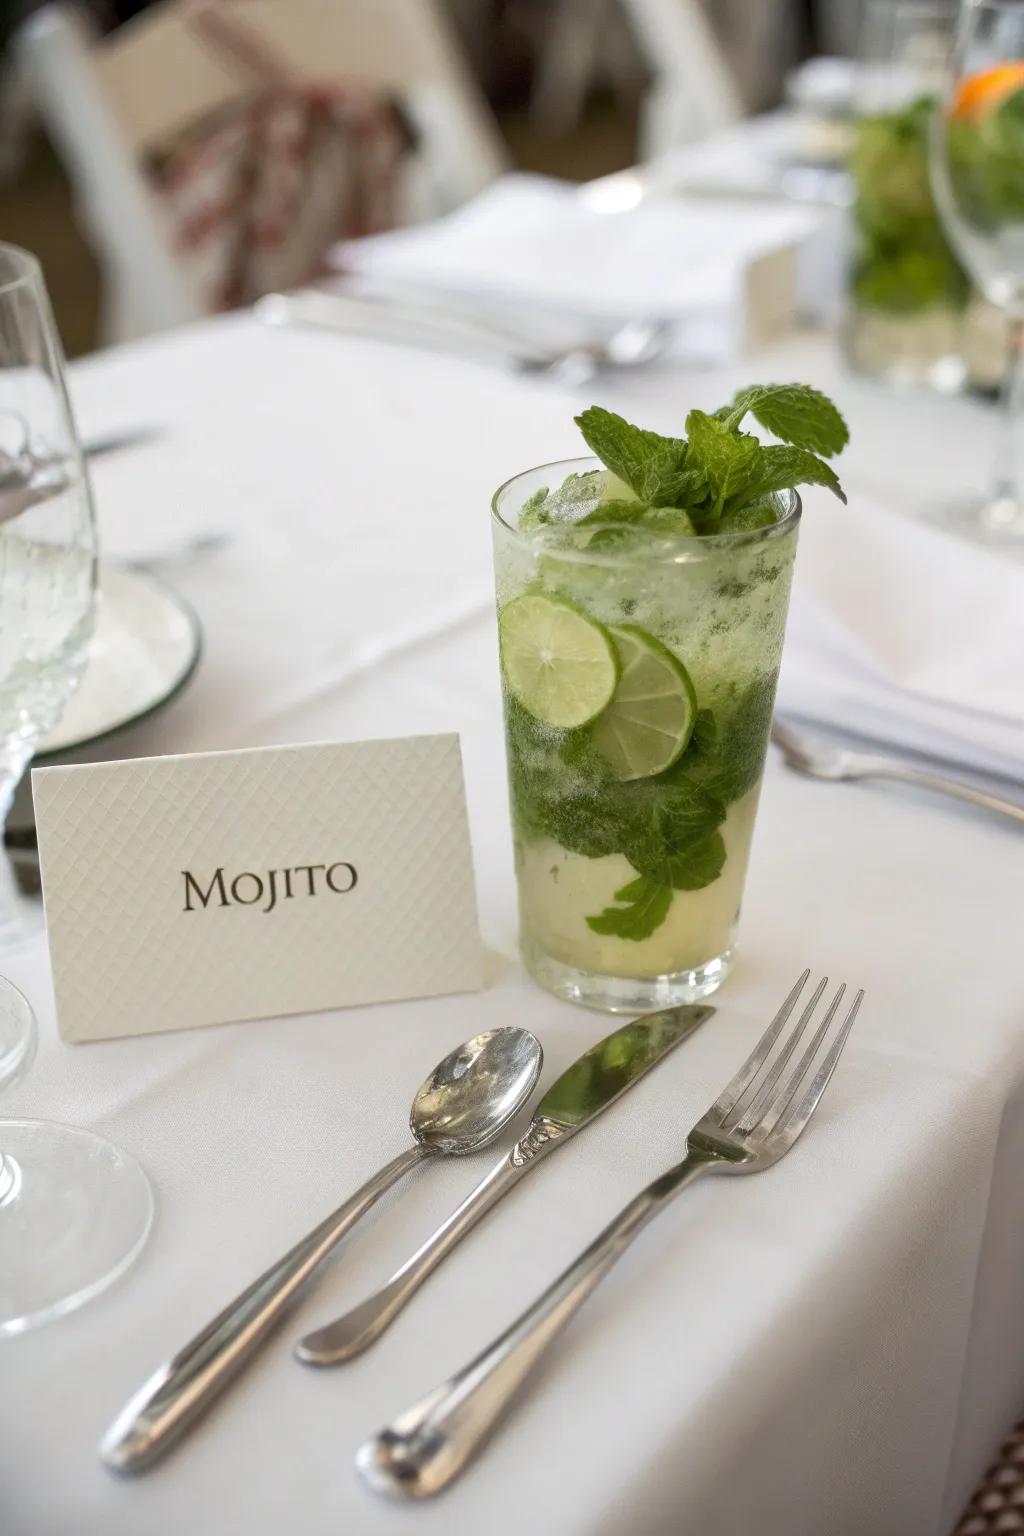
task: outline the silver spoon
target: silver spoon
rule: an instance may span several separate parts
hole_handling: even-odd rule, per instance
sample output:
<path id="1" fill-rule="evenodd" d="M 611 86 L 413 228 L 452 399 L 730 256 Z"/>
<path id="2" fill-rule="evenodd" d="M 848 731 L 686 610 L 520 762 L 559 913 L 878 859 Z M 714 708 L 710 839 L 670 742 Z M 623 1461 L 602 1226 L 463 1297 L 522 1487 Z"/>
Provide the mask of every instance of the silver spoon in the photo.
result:
<path id="1" fill-rule="evenodd" d="M 1024 824 L 1024 806 L 972 787 L 959 781 L 919 769 L 888 756 L 847 749 L 820 738 L 813 738 L 797 732 L 776 718 L 772 724 L 771 739 L 780 749 L 787 766 L 810 777 L 830 781 L 854 780 L 863 778 L 880 777 L 897 780 L 950 796 Z"/>
<path id="2" fill-rule="evenodd" d="M 462 1156 L 490 1144 L 529 1099 L 539 1076 L 544 1055 L 537 1039 L 523 1028 L 507 1027 L 487 1031 L 466 1042 L 441 1061 L 414 1097 L 409 1124 L 416 1143 L 389 1163 L 344 1204 L 257 1279 L 172 1358 L 160 1366 L 122 1410 L 100 1444 L 100 1457 L 115 1472 L 139 1472 L 158 1459 L 221 1391 L 259 1346 L 327 1255 L 381 1195 L 421 1160 L 442 1155 Z"/>

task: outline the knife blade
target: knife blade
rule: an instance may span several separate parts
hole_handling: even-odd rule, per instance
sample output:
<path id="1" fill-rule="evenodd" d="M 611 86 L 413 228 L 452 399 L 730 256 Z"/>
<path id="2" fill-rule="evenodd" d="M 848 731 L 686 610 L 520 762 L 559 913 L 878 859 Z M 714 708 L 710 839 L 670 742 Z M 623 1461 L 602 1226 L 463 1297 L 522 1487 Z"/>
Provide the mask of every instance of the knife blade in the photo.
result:
<path id="1" fill-rule="evenodd" d="M 299 1361 L 312 1366 L 338 1365 L 364 1352 L 383 1333 L 445 1256 L 534 1166 L 599 1116 L 715 1012 L 711 1005 L 692 1003 L 646 1015 L 623 1025 L 588 1050 L 561 1075 L 542 1097 L 527 1132 L 422 1246 L 375 1293 L 340 1318 L 304 1336 L 294 1350 Z"/>

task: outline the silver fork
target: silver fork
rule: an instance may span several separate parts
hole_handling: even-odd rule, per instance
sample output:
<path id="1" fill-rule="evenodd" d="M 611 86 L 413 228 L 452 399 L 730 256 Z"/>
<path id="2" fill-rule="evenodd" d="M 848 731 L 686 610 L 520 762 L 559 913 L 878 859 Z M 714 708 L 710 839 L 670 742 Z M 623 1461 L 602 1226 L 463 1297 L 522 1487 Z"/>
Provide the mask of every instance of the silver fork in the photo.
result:
<path id="1" fill-rule="evenodd" d="M 376 339 L 493 361 L 520 373 L 544 375 L 568 385 L 586 382 L 601 369 L 626 369 L 652 362 L 664 352 L 673 334 L 671 321 L 640 318 L 624 322 L 605 340 L 580 339 L 560 344 L 532 339 L 521 327 L 475 310 L 423 295 L 361 291 L 333 292 L 310 289 L 287 293 L 271 293 L 257 301 L 253 313 L 272 329 L 296 325 L 369 335 Z"/>
<path id="2" fill-rule="evenodd" d="M 490 1346 L 461 1371 L 362 1446 L 355 1460 L 360 1476 L 374 1491 L 409 1498 L 430 1497 L 445 1488 L 489 1438 L 511 1401 L 545 1351 L 647 1223 L 696 1178 L 707 1172 L 754 1173 L 772 1166 L 794 1145 L 816 1108 L 838 1062 L 864 996 L 859 990 L 840 1026 L 833 1028 L 846 988 L 840 985 L 793 1071 L 788 1066 L 814 1016 L 828 982 L 821 979 L 795 1025 L 773 1052 L 810 976 L 805 970 L 747 1061 L 689 1133 L 684 1159 L 637 1195 L 544 1293 Z"/>
<path id="3" fill-rule="evenodd" d="M 772 723 L 771 739 L 780 749 L 787 766 L 810 777 L 828 781 L 838 781 L 877 777 L 893 779 L 954 797 L 1024 824 L 1024 806 L 941 775 L 922 770 L 885 755 L 847 749 L 820 738 L 810 737 L 794 730 L 776 718 Z"/>

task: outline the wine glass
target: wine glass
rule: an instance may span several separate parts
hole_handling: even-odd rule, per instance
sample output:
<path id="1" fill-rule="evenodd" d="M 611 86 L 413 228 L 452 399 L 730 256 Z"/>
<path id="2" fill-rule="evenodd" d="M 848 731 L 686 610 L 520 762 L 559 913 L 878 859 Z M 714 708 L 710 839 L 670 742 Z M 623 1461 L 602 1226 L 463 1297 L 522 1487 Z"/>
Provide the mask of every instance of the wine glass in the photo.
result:
<path id="1" fill-rule="evenodd" d="M 992 493 L 968 507 L 948 508 L 948 520 L 986 540 L 1024 544 L 1024 509 L 1016 443 L 1021 394 L 1024 341 L 1024 0 L 968 0 L 962 10 L 943 95 L 935 111 L 930 138 L 930 169 L 938 212 L 954 249 L 984 296 L 1007 317 L 1007 340 L 995 482 Z"/>
<path id="2" fill-rule="evenodd" d="M 57 723 L 84 669 L 95 605 L 96 543 L 91 497 L 65 386 L 63 359 L 40 269 L 31 254 L 0 244 L 0 826 L 39 739 Z M 16 1332 L 73 1308 L 111 1282 L 139 1252 L 151 1225 L 154 1201 L 139 1165 L 94 1133 L 41 1121 L 0 1121 L 0 1335 Z M 0 1088 L 23 1075 L 35 1053 L 36 1025 L 30 1004 L 10 982 L 0 977 Z M 10 873 L 0 855 L 9 890 L 0 890 L 0 953 L 25 937 L 24 913 L 10 889 Z"/>
<path id="3" fill-rule="evenodd" d="M 103 1137 L 89 1131 L 42 1120 L 16 1119 L 0 1121 L 0 1339 L 71 1311 L 103 1290 L 125 1271 L 141 1251 L 152 1227 L 154 1204 L 150 1183 L 136 1161 Z M 26 1073 L 35 1055 L 37 1031 L 33 1012 L 25 996 L 6 979 L 0 977 L 0 1089 L 11 1085 Z"/>
<path id="4" fill-rule="evenodd" d="M 96 578 L 95 526 L 89 488 L 67 397 L 62 354 L 38 262 L 16 247 L 0 245 L 0 827 L 8 814 L 16 787 L 39 741 L 57 724 L 84 668 L 93 621 Z M 39 931 L 38 908 L 17 902 L 7 862 L 0 857 L 0 955 Z"/>

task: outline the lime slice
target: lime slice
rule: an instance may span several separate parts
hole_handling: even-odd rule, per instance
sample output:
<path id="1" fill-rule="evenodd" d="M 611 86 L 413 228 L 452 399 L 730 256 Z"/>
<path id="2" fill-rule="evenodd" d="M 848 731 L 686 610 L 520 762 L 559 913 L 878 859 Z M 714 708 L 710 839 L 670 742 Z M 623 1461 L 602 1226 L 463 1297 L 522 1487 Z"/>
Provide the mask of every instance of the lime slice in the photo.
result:
<path id="1" fill-rule="evenodd" d="M 619 672 L 616 651 L 606 630 L 567 600 L 527 592 L 506 604 L 499 615 L 499 635 L 503 670 L 508 687 L 526 710 L 541 722 L 564 730 L 590 723 L 606 707 L 614 694 Z"/>
<path id="2" fill-rule="evenodd" d="M 662 643 L 638 626 L 611 627 L 622 671 L 614 696 L 593 729 L 592 740 L 620 782 L 649 777 L 667 769 L 679 758 L 690 740 L 697 711 L 696 693 L 686 668 Z"/>

